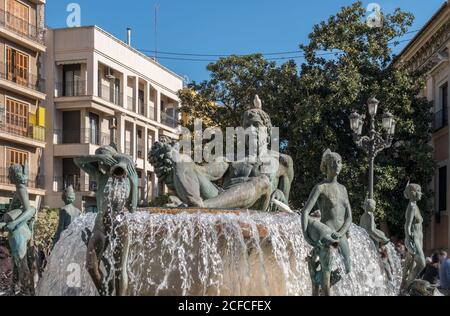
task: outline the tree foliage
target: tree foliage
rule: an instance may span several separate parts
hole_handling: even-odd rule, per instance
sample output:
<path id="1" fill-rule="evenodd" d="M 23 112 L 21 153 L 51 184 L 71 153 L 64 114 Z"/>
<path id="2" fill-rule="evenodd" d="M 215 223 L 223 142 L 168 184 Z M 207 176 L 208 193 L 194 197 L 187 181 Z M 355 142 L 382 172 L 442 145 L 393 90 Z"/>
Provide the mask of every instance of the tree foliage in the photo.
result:
<path id="1" fill-rule="evenodd" d="M 348 188 L 356 222 L 362 212 L 362 205 L 368 190 L 368 158 L 354 145 L 348 117 L 354 110 L 365 115 L 367 99 L 374 96 L 382 102 L 378 122 L 383 111 L 389 111 L 396 117 L 398 124 L 393 147 L 380 154 L 376 161 L 376 182 L 377 220 L 388 222 L 392 234 L 402 236 L 405 210 L 408 202 L 403 198 L 403 191 L 408 180 L 419 183 L 425 190 L 432 178 L 434 167 L 431 148 L 429 144 L 431 132 L 430 103 L 418 96 L 423 88 L 423 81 L 419 73 L 413 74 L 395 66 L 393 48 L 398 44 L 397 40 L 407 32 L 413 21 L 413 16 L 398 9 L 384 16 L 380 27 L 369 27 L 365 22 L 365 10 L 360 1 L 351 6 L 342 8 L 340 12 L 315 26 L 309 37 L 309 44 L 299 45 L 305 55 L 305 62 L 298 67 L 293 60 L 280 65 L 268 61 L 261 55 L 223 58 L 207 66 L 212 76 L 209 80 L 199 83 L 191 83 L 190 88 L 179 93 L 184 106 L 182 110 L 192 117 L 209 118 L 212 126 L 240 126 L 240 117 L 257 93 L 263 101 L 264 110 L 270 114 L 274 126 L 279 127 L 284 150 L 293 157 L 297 169 L 290 203 L 298 209 L 305 203 L 314 185 L 323 179 L 319 167 L 323 152 L 328 148 L 341 154 L 346 164 L 340 180 Z M 428 202 L 431 195 L 429 191 L 420 206 L 426 216 L 431 214 L 431 206 Z M 211 101 L 219 105 L 211 105 Z"/>

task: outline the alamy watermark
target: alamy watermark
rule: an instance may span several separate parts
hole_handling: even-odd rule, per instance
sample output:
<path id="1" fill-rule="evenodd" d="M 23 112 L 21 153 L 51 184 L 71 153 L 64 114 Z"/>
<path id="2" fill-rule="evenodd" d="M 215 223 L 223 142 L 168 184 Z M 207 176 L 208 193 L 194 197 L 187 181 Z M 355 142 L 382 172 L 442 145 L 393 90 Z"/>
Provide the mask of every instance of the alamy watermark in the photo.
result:
<path id="1" fill-rule="evenodd" d="M 67 17 L 66 22 L 67 27 L 80 27 L 81 25 L 81 6 L 77 3 L 71 3 L 67 5 L 66 10 L 69 14 Z"/>
<path id="2" fill-rule="evenodd" d="M 370 28 L 381 27 L 383 23 L 383 17 L 380 4 L 376 3 L 371 3 L 367 6 L 366 10 L 367 14 L 366 19 L 366 23 Z"/>

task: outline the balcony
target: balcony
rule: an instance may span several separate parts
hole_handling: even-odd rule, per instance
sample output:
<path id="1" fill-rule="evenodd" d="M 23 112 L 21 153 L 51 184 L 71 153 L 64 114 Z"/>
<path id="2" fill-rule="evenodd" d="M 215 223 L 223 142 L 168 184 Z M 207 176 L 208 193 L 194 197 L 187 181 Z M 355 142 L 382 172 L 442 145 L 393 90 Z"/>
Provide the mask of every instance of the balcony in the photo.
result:
<path id="1" fill-rule="evenodd" d="M 41 79 L 36 75 L 32 74 L 27 70 L 14 67 L 15 68 L 10 69 L 6 63 L 0 62 L 0 79 L 7 80 L 7 81 L 15 84 L 16 88 L 26 88 L 37 91 L 41 93 L 45 93 L 45 80 Z"/>
<path id="2" fill-rule="evenodd" d="M 77 81 L 69 82 L 62 82 L 56 83 L 56 93 L 55 97 L 71 97 L 86 96 L 87 94 L 86 85 L 86 81 L 78 80 Z"/>
<path id="3" fill-rule="evenodd" d="M 0 132 L 1 132 L 15 136 L 19 136 L 20 137 L 42 142 L 45 142 L 45 129 L 44 127 L 36 126 L 30 126 L 27 128 L 23 128 L 18 125 L 20 124 L 5 123 L 4 124 L 0 124 Z"/>
<path id="4" fill-rule="evenodd" d="M 149 115 L 148 116 L 151 120 L 155 120 L 155 107 L 151 105 L 148 108 L 149 113 L 148 113 Z"/>
<path id="5" fill-rule="evenodd" d="M 444 109 L 435 113 L 433 128 L 434 131 L 437 131 L 448 125 L 448 108 L 444 108 Z"/>
<path id="6" fill-rule="evenodd" d="M 124 152 L 126 155 L 133 156 L 133 152 L 132 143 L 130 142 L 125 142 L 125 150 Z"/>
<path id="7" fill-rule="evenodd" d="M 114 89 L 114 86 L 110 86 L 102 84 L 99 83 L 98 88 L 98 95 L 101 99 L 119 106 L 123 106 L 122 105 L 123 94 L 119 91 Z"/>
<path id="8" fill-rule="evenodd" d="M 138 99 L 138 108 L 139 114 L 144 116 L 145 114 L 145 110 L 147 106 L 146 102 L 142 99 Z"/>
<path id="9" fill-rule="evenodd" d="M 81 181 L 81 176 L 78 174 L 70 175 L 72 174 L 67 174 L 60 177 L 55 177 L 54 180 L 55 185 L 56 184 L 57 188 L 56 188 L 58 192 L 60 192 L 66 189 L 67 187 L 72 186 L 76 192 L 95 192 L 97 189 L 97 185 L 95 181 L 92 181 L 88 184 L 82 184 Z"/>
<path id="10" fill-rule="evenodd" d="M 161 112 L 161 123 L 171 128 L 177 128 L 178 124 L 178 119 L 175 117 L 169 115 L 163 112 Z"/>
<path id="11" fill-rule="evenodd" d="M 43 28 L 38 27 L 19 17 L 1 9 L 0 10 L 0 27 L 11 33 L 11 36 L 7 36 L 10 34 L 4 34 L 12 40 L 21 40 L 19 44 L 25 44 L 29 48 L 33 49 L 37 49 L 41 51 L 45 51 L 45 41 L 44 37 L 45 31 Z"/>
<path id="12" fill-rule="evenodd" d="M 40 176 L 36 174 L 30 173 L 27 185 L 28 188 L 35 189 L 43 190 L 45 188 L 44 177 L 45 176 Z M 11 182 L 8 177 L 9 173 L 9 168 L 0 168 L 0 184 L 3 185 L 9 185 L 14 186 Z"/>
<path id="13" fill-rule="evenodd" d="M 135 100 L 137 99 L 133 98 L 135 97 L 127 96 L 127 106 L 126 108 L 130 111 L 135 112 L 135 107 L 134 109 Z"/>
<path id="14" fill-rule="evenodd" d="M 111 137 L 109 133 L 98 132 L 98 130 L 94 129 L 86 128 L 88 129 L 70 130 L 55 130 L 54 133 L 57 138 L 57 144 L 89 144 L 98 146 L 102 146 L 109 145 L 111 141 Z"/>
<path id="15" fill-rule="evenodd" d="M 138 144 L 137 147 L 137 158 L 140 159 L 145 159 L 145 146 Z"/>

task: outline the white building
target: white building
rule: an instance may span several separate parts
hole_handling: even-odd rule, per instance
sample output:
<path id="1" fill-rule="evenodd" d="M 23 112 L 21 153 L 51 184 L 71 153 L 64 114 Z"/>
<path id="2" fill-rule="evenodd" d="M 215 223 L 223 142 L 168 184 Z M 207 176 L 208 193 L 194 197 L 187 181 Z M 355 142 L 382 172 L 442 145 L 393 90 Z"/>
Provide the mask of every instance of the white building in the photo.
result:
<path id="1" fill-rule="evenodd" d="M 112 141 L 109 122 L 112 117 L 116 118 L 119 126 L 116 139 L 119 151 L 130 155 L 135 160 L 140 181 L 141 201 L 149 201 L 158 194 L 158 184 L 151 165 L 147 162 L 147 154 L 153 143 L 163 136 L 177 138 L 178 111 L 179 103 L 177 93 L 183 86 L 183 78 L 177 75 L 96 26 L 49 30 L 47 37 L 47 52 L 45 58 L 45 74 L 47 83 L 47 119 L 46 132 L 47 146 L 44 153 L 46 194 L 44 205 L 51 207 L 61 207 L 61 190 L 72 184 L 77 192 L 77 206 L 85 210 L 95 207 L 96 182 L 90 181 L 89 176 L 79 170 L 73 163 L 73 157 L 93 154 L 99 146 L 106 145 Z"/>

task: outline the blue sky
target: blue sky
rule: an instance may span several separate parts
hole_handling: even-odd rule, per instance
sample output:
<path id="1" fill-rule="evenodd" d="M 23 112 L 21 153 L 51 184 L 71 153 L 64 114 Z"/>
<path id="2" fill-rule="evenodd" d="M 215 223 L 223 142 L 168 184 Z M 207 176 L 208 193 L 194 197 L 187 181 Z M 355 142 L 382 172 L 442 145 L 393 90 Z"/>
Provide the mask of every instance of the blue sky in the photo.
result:
<path id="1" fill-rule="evenodd" d="M 81 5 L 81 25 L 97 25 L 121 39 L 126 40 L 126 27 L 133 28 L 133 47 L 143 50 L 155 50 L 154 17 L 154 6 L 159 3 L 157 44 L 159 51 L 183 53 L 210 54 L 239 54 L 296 51 L 300 43 L 307 43 L 307 37 L 313 26 L 336 12 L 343 6 L 349 5 L 355 1 L 337 0 L 317 0 L 313 1 L 295 0 L 176 0 L 129 0 L 125 1 L 113 0 L 47 0 L 47 26 L 52 27 L 65 27 L 67 15 L 66 8 L 69 3 L 75 2 Z M 425 24 L 444 2 L 444 0 L 372 0 L 363 2 L 366 7 L 369 3 L 376 2 L 380 5 L 383 12 L 392 12 L 397 6 L 417 16 L 412 30 L 418 29 Z M 160 58 L 159 62 L 179 74 L 191 80 L 199 81 L 209 78 L 206 69 L 207 61 L 190 61 L 170 60 Z M 182 58 L 205 59 L 214 59 L 215 57 L 186 57 Z M 159 57 L 177 57 L 163 54 Z M 412 38 L 413 33 L 406 38 Z M 302 59 L 297 59 L 298 64 Z"/>

